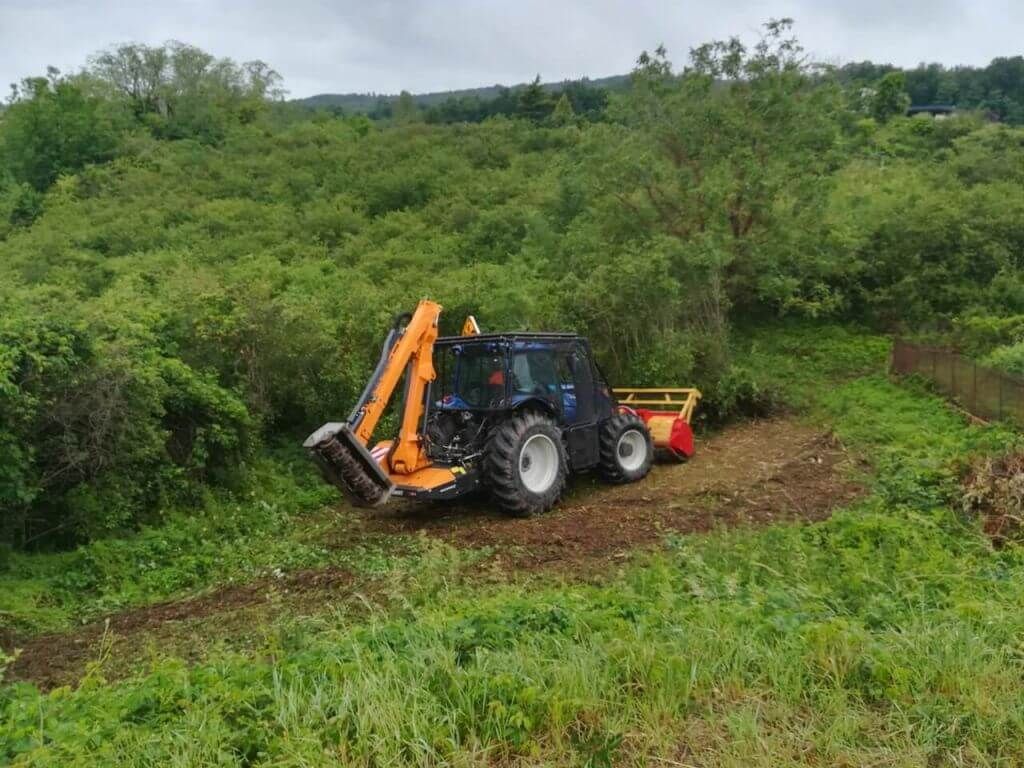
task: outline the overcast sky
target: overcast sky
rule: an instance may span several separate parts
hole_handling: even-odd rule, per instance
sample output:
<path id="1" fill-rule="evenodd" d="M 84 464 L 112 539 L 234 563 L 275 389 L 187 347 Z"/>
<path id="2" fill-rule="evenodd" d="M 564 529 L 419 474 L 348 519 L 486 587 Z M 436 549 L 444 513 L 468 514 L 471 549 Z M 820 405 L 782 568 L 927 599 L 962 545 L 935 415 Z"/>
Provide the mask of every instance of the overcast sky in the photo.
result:
<path id="1" fill-rule="evenodd" d="M 293 98 L 325 92 L 419 92 L 522 82 L 539 73 L 545 81 L 628 72 L 639 52 L 665 43 L 674 62 L 683 64 L 688 48 L 703 41 L 735 34 L 751 39 L 766 17 L 794 17 L 802 44 L 819 60 L 837 62 L 867 59 L 910 66 L 925 60 L 951 64 L 984 64 L 996 56 L 1018 55 L 1024 48 L 1024 0 L 665 0 L 457 0 L 426 2 L 407 0 L 305 0 L 113 2 L 108 0 L 0 0 L 0 86 L 43 72 L 48 64 L 70 72 L 81 67 L 90 53 L 119 42 L 132 41 L 155 44 L 174 38 L 240 61 L 262 59 L 280 71 Z"/>

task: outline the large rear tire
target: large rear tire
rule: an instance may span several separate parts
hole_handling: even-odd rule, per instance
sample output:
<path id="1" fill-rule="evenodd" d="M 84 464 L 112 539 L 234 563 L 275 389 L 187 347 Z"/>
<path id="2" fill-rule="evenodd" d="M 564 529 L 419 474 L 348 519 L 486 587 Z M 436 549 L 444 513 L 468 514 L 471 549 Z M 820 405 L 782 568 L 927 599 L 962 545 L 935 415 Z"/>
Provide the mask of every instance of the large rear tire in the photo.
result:
<path id="1" fill-rule="evenodd" d="M 600 457 L 599 470 L 606 481 L 619 484 L 639 481 L 649 473 L 653 462 L 654 452 L 653 440 L 646 425 L 640 417 L 631 413 L 618 413 L 607 420 L 602 427 L 600 435 Z"/>
<path id="2" fill-rule="evenodd" d="M 488 437 L 484 457 L 485 481 L 494 499 L 504 512 L 519 517 L 526 517 L 549 510 L 560 498 L 566 485 L 568 461 L 560 430 L 550 418 L 537 412 L 521 412 L 495 427 Z"/>

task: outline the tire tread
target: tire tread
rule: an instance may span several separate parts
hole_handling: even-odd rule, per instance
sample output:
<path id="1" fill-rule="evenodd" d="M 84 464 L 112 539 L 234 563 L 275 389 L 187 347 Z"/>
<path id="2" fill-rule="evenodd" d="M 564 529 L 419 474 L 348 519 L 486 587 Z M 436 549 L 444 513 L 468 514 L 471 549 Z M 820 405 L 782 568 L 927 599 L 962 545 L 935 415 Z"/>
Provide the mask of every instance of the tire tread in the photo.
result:
<path id="1" fill-rule="evenodd" d="M 485 445 L 484 479 L 494 499 L 504 512 L 513 516 L 525 517 L 549 510 L 560 498 L 566 485 L 568 460 L 561 432 L 552 420 L 543 414 L 532 411 L 524 411 L 516 414 L 491 430 Z M 550 490 L 538 498 L 522 487 L 517 478 L 519 451 L 527 435 L 532 432 L 543 432 L 553 439 L 559 451 L 560 469 Z"/>
<path id="2" fill-rule="evenodd" d="M 606 481 L 615 484 L 622 484 L 638 481 L 647 475 L 653 462 L 654 447 L 648 428 L 642 419 L 634 413 L 620 412 L 607 419 L 601 428 L 599 437 L 600 449 L 599 471 Z M 623 469 L 618 459 L 617 450 L 619 437 L 628 429 L 638 429 L 645 436 L 647 443 L 647 457 L 643 465 L 637 470 L 630 472 Z"/>

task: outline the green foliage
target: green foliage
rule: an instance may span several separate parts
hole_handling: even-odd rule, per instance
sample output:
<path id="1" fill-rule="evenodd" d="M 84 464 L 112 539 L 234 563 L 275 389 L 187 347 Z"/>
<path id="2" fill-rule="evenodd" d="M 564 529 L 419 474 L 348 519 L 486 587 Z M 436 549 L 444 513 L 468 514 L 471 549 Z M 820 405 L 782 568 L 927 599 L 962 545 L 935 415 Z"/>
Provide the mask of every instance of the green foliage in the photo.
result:
<path id="1" fill-rule="evenodd" d="M 904 115 L 910 104 L 910 98 L 906 91 L 906 79 L 904 74 L 900 72 L 891 72 L 882 77 L 878 82 L 871 97 L 870 104 L 870 115 L 880 122 L 885 122 L 893 117 Z"/>
<path id="2" fill-rule="evenodd" d="M 88 164 L 107 161 L 114 157 L 123 131 L 127 126 L 126 117 L 119 105 L 101 97 L 88 79 L 79 77 L 61 77 L 57 70 L 51 69 L 46 77 L 25 79 L 13 95 L 13 103 L 4 111 L 0 133 L 0 168 L 5 167 L 15 182 L 26 184 L 38 191 L 45 191 L 60 175 L 77 172 Z M 34 218 L 32 206 L 22 194 L 20 203 L 12 205 L 6 218 L 13 224 L 26 223 Z"/>
<path id="3" fill-rule="evenodd" d="M 123 47 L 95 58 L 90 77 L 35 81 L 0 122 L 0 514 L 0 637 L 60 629 L 110 611 L 280 570 L 325 566 L 404 574 L 393 608 L 354 624 L 329 617 L 290 627 L 254 655 L 222 652 L 193 667 L 163 658 L 113 686 L 90 674 L 80 687 L 43 694 L 26 684 L 0 687 L 0 758 L 15 765 L 551 763 L 605 765 L 631 760 L 782 765 L 798 757 L 825 764 L 1021 762 L 1021 650 L 1024 559 L 1014 545 L 994 551 L 960 503 L 960 468 L 977 457 L 1021 448 L 1018 434 L 971 425 L 926 390 L 884 377 L 887 337 L 820 322 L 821 317 L 944 333 L 1008 369 L 1019 365 L 1024 295 L 1018 256 L 1024 252 L 1024 132 L 965 116 L 943 121 L 899 118 L 900 78 L 878 71 L 874 120 L 854 111 L 833 83 L 807 66 L 782 20 L 752 49 L 733 39 L 696 48 L 688 70 L 674 74 L 663 50 L 641 58 L 632 83 L 600 125 L 566 118 L 594 114 L 567 85 L 558 105 L 539 81 L 475 113 L 493 118 L 470 126 L 400 107 L 391 125 L 271 109 L 277 77 L 262 64 L 238 66 L 182 45 Z M 332 497 L 302 462 L 295 470 L 257 458 L 259 442 L 294 441 L 347 406 L 362 386 L 390 317 L 426 294 L 439 299 L 453 328 L 471 311 L 487 329 L 570 328 L 587 334 L 615 383 L 700 385 L 705 420 L 762 414 L 782 401 L 825 423 L 869 464 L 868 498 L 824 523 L 672 540 L 669 550 L 590 585 L 460 585 L 451 552 L 427 550 L 413 563 L 376 548 L 328 549 L 315 511 Z M 1014 61 L 993 62 L 1011 115 Z M 13 550 L 42 544 L 79 546 L 45 554 Z M 53 130 L 35 144 L 34 120 Z"/>
<path id="4" fill-rule="evenodd" d="M 550 115 L 553 109 L 553 102 L 550 96 L 543 88 L 540 83 L 539 73 L 534 80 L 518 93 L 518 111 L 523 117 L 536 123 L 540 122 Z"/>
<path id="5" fill-rule="evenodd" d="M 821 237 L 821 212 L 839 133 L 837 92 L 816 83 L 795 40 L 788 37 L 789 21 L 769 23 L 763 40 L 750 50 L 736 39 L 711 43 L 692 51 L 690 68 L 676 76 L 663 49 L 640 56 L 631 91 L 613 105 L 612 114 L 631 130 L 603 138 L 607 153 L 599 155 L 603 184 L 620 203 L 617 216 L 604 226 L 647 247 L 655 235 L 676 241 L 669 254 L 671 275 L 680 282 L 685 315 L 715 343 L 708 365 L 722 369 L 727 359 L 726 332 L 730 310 L 749 311 L 755 304 L 787 308 L 803 303 L 809 311 L 828 300 L 828 269 L 819 259 L 803 257 Z"/>
<path id="6" fill-rule="evenodd" d="M 367 552 L 330 553 L 318 538 L 316 526 L 299 527 L 296 523 L 332 498 L 330 489 L 305 472 L 305 462 L 293 467 L 279 461 L 264 461 L 251 472 L 244 493 L 207 495 L 191 508 L 170 508 L 157 521 L 128 537 L 99 539 L 68 552 L 33 554 L 10 553 L 0 567 L 4 588 L 0 594 L 0 636 L 13 631 L 18 635 L 63 629 L 72 623 L 128 607 L 152 602 L 214 583 L 246 580 L 270 573 L 341 562 L 362 569 L 370 559 Z"/>
<path id="7" fill-rule="evenodd" d="M 2 648 L 0 648 L 0 684 L 2 684 L 8 667 L 17 659 L 19 652 L 15 650 L 14 652 L 9 653 Z"/>
<path id="8" fill-rule="evenodd" d="M 915 105 L 953 105 L 962 110 L 981 110 L 1009 123 L 1020 124 L 1024 121 L 1024 56 L 996 57 L 986 67 L 958 66 L 950 68 L 938 63 L 923 63 L 912 69 L 899 70 L 891 65 L 881 65 L 866 61 L 848 64 L 839 69 L 838 75 L 842 81 L 856 87 L 868 86 L 892 74 L 903 78 L 911 103 Z"/>
<path id="9" fill-rule="evenodd" d="M 191 138 L 207 144 L 221 143 L 232 125 L 252 122 L 267 109 L 266 100 L 282 96 L 280 76 L 263 62 L 255 61 L 239 65 L 229 59 L 219 59 L 193 46 L 178 42 L 170 42 L 158 47 L 135 44 L 128 44 L 97 53 L 90 60 L 90 74 L 123 99 L 139 122 L 160 138 L 173 139 Z"/>
<path id="10" fill-rule="evenodd" d="M 99 151 L 50 163 L 42 192 L 7 166 L 0 174 L 0 301 L 4 347 L 0 352 L 0 498 L 5 542 L 63 545 L 144 523 L 162 505 L 196 500 L 206 488 L 242 485 L 247 461 L 267 434 L 298 440 L 313 426 L 340 415 L 361 389 L 390 318 L 426 294 L 441 301 L 450 330 L 471 312 L 489 329 L 559 328 L 585 333 L 615 384 L 700 385 L 706 395 L 704 415 L 716 423 L 738 413 L 762 413 L 806 375 L 797 366 L 782 378 L 743 359 L 748 327 L 783 316 L 859 321 L 879 329 L 954 333 L 978 357 L 1022 341 L 1014 318 L 1024 313 L 1020 257 L 1024 250 L 1024 132 L 966 116 L 943 120 L 865 118 L 822 70 L 808 66 L 785 20 L 767 24 L 762 41 L 749 47 L 733 39 L 698 47 L 684 72 L 674 72 L 664 51 L 641 57 L 630 85 L 605 112 L 587 84 L 564 84 L 559 92 L 540 83 L 502 93 L 480 124 L 438 125 L 408 97 L 389 123 L 302 113 L 277 103 L 278 76 L 262 63 L 238 65 L 182 44 L 116 47 L 92 58 L 87 76 L 52 79 L 4 113 L 0 143 L 26 141 L 32 114 L 69 133 L 51 135 L 46 144 Z M 72 140 L 79 128 L 105 132 L 94 141 Z M 880 71 L 864 82 L 893 85 L 900 79 Z"/>
<path id="11" fill-rule="evenodd" d="M 755 418 L 768 416 L 780 409 L 781 399 L 779 392 L 752 370 L 739 364 L 732 364 L 716 378 L 700 386 L 703 397 L 697 415 L 697 422 L 716 426 L 737 418 Z"/>
<path id="12" fill-rule="evenodd" d="M 237 397 L 216 385 L 210 376 L 197 373 L 180 360 L 165 358 L 124 338 L 104 338 L 99 331 L 56 313 L 40 315 L 11 311 L 0 319 L 0 411 L 0 499 L 4 538 L 21 544 L 61 533 L 66 540 L 124 528 L 161 500 L 186 500 L 201 484 L 234 467 L 249 451 L 249 414 Z"/>
<path id="13" fill-rule="evenodd" d="M 365 112 L 371 119 L 404 122 L 399 114 L 414 115 L 434 124 L 477 123 L 494 117 L 524 118 L 539 122 L 547 116 L 556 125 L 568 124 L 567 116 L 593 122 L 604 119 L 610 89 L 622 89 L 628 79 L 624 76 L 615 76 L 594 81 L 587 79 L 563 82 L 559 84 L 534 82 L 513 87 L 496 86 L 459 91 L 411 95 L 404 91 L 396 97 L 385 97 L 372 94 L 323 94 L 298 101 L 307 108 L 335 115 Z M 553 108 L 561 101 L 565 101 L 559 116 L 556 120 Z"/>
<path id="14" fill-rule="evenodd" d="M 896 385 L 880 374 L 887 340 L 845 328 L 790 324 L 747 330 L 738 358 L 782 382 L 832 425 L 845 444 L 874 464 L 868 499 L 822 523 L 669 538 L 668 549 L 612 575 L 602 584 L 467 585 L 454 577 L 452 554 L 434 550 L 400 566 L 408 578 L 389 612 L 375 612 L 354 623 L 328 616 L 303 624 L 287 625 L 253 653 L 218 652 L 197 665 L 159 656 L 131 678 L 109 685 L 94 673 L 77 688 L 43 694 L 25 683 L 0 689 L 0 756 L 15 765 L 67 765 L 240 762 L 263 766 L 331 762 L 470 763 L 485 753 L 487 760 L 611 764 L 631 756 L 672 760 L 685 740 L 689 760 L 709 764 L 783 763 L 798 750 L 811 750 L 827 764 L 866 764 L 883 756 L 942 764 L 969 752 L 992 762 L 1024 759 L 1016 734 L 1024 711 L 1019 683 L 1024 561 L 1015 547 L 996 551 L 960 511 L 955 482 L 960 465 L 972 456 L 1020 448 L 1020 436 L 999 428 L 973 426 L 925 390 Z M 321 486 L 295 487 L 276 466 L 250 504 L 207 507 L 208 518 L 178 517 L 128 540 L 93 543 L 70 554 L 12 557 L 0 613 L 22 612 L 31 578 L 49 579 L 30 627 L 59 626 L 69 616 L 145 601 L 207 582 L 332 561 L 313 530 L 299 538 L 293 515 L 325 500 Z M 352 552 L 351 568 L 373 558 L 372 553 Z"/>
<path id="15" fill-rule="evenodd" d="M 1010 184 L 999 181 L 967 185 L 958 182 L 951 166 L 897 160 L 889 163 L 853 162 L 840 173 L 829 211 L 830 236 L 835 246 L 849 255 L 840 289 L 853 313 L 889 324 L 918 326 L 944 319 L 948 322 L 971 306 L 999 308 L 1000 312 L 1020 312 L 1014 297 L 1019 249 L 1024 241 L 1024 232 L 1019 225 L 1023 199 Z M 913 126 L 918 120 L 896 120 L 893 126 Z"/>
<path id="16" fill-rule="evenodd" d="M 553 125 L 560 126 L 564 126 L 572 124 L 576 121 L 576 116 L 567 94 L 563 92 L 556 102 L 554 107 L 550 116 L 550 120 Z"/>
<path id="17" fill-rule="evenodd" d="M 1024 339 L 1024 315 L 1019 314 L 1000 316 L 985 314 L 973 314 L 956 319 L 953 336 L 958 346 L 973 356 L 979 356 L 997 346 L 1009 345 Z"/>
<path id="18" fill-rule="evenodd" d="M 684 737 L 691 757 L 705 763 L 781 762 L 796 749 L 812 749 L 828 763 L 864 764 L 879 755 L 919 757 L 941 765 L 965 752 L 1010 761 L 1022 758 L 1015 735 L 1024 705 L 1017 680 L 1024 563 L 1016 552 L 996 553 L 954 515 L 917 504 L 911 496 L 907 510 L 894 514 L 873 501 L 824 523 L 672 540 L 668 550 L 599 586 L 571 585 L 410 593 L 408 609 L 351 626 L 329 622 L 253 657 L 228 654 L 190 668 L 175 660 L 158 660 L 136 678 L 107 686 L 98 680 L 44 695 L 27 685 L 5 689 L 0 754 L 15 764 L 145 764 L 176 759 L 205 764 L 217 758 L 259 765 L 330 761 L 358 765 L 370 759 L 409 763 L 468 762 L 483 750 L 492 759 L 577 763 L 621 759 L 626 734 L 633 754 L 671 759 Z M 926 399 L 921 408 L 936 418 L 944 406 Z"/>
<path id="19" fill-rule="evenodd" d="M 980 361 L 985 365 L 1019 375 L 1024 375 L 1024 340 L 1010 345 L 996 347 Z"/>

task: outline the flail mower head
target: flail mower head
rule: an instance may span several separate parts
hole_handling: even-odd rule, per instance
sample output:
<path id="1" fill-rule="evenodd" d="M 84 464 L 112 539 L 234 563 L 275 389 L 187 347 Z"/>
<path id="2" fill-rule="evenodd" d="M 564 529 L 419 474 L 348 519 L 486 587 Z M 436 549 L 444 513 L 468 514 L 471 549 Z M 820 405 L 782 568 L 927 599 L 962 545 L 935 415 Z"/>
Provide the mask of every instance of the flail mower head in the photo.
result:
<path id="1" fill-rule="evenodd" d="M 685 461 L 694 454 L 694 439 L 690 421 L 695 408 L 701 397 L 700 391 L 694 388 L 615 388 L 614 392 L 621 406 L 634 412 L 644 420 L 651 434 L 654 444 L 660 455 L 679 461 Z"/>

